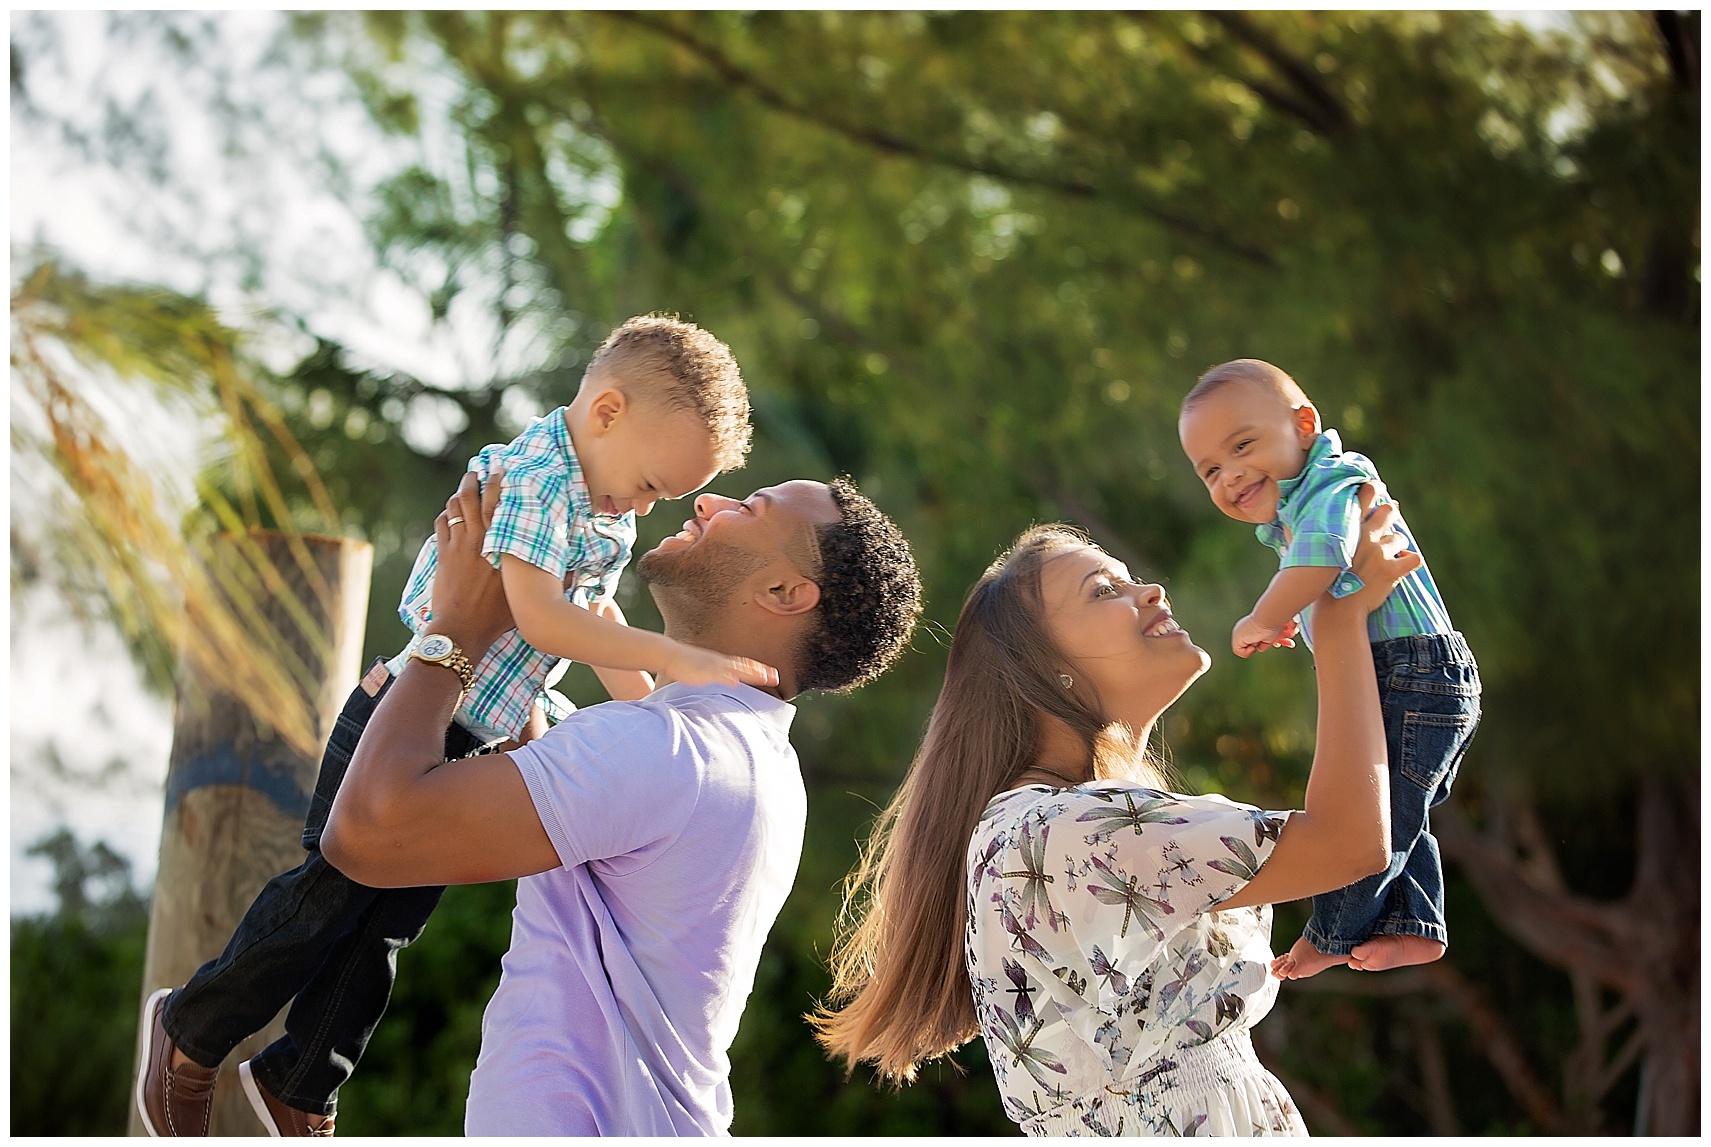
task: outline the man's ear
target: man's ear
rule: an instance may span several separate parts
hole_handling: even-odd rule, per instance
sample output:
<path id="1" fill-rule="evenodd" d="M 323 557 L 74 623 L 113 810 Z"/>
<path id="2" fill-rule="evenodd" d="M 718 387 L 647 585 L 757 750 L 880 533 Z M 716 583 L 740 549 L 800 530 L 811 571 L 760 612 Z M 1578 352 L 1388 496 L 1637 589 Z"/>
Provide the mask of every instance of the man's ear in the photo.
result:
<path id="1" fill-rule="evenodd" d="M 1301 406 L 1297 407 L 1294 412 L 1299 439 L 1304 447 L 1310 447 L 1322 431 L 1320 416 L 1315 406 L 1310 402 L 1304 402 Z"/>
<path id="2" fill-rule="evenodd" d="M 764 581 L 754 595 L 755 603 L 765 611 L 783 617 L 802 615 L 816 608 L 820 599 L 820 586 L 790 566 L 784 572 L 775 574 Z"/>
<path id="3" fill-rule="evenodd" d="M 628 403 L 627 397 L 623 391 L 614 387 L 607 387 L 597 392 L 588 408 L 588 420 L 591 428 L 597 436 L 606 434 L 627 409 Z"/>

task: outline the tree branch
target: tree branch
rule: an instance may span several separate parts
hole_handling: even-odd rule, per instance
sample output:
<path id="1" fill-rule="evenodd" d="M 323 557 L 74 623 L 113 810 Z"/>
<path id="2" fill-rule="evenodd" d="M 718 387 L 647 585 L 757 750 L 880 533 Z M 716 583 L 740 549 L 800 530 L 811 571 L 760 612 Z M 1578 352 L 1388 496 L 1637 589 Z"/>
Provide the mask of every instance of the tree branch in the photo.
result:
<path id="1" fill-rule="evenodd" d="M 1032 483 L 1046 496 L 1057 503 L 1090 534 L 1100 546 L 1127 566 L 1137 576 L 1149 565 L 1139 551 L 1125 541 L 1122 533 L 1053 476 L 1041 476 Z"/>
<path id="2" fill-rule="evenodd" d="M 1698 94 L 1699 42 L 1697 25 L 1684 18 L 1680 12 L 1670 10 L 1652 12 L 1654 24 L 1663 42 L 1674 82 L 1678 88 L 1692 94 Z"/>
<path id="3" fill-rule="evenodd" d="M 1421 1074 L 1421 1085 L 1428 1118 L 1434 1134 L 1441 1136 L 1458 1136 L 1462 1134 L 1454 1105 L 1444 1049 L 1436 1025 L 1424 1009 L 1414 1008 L 1410 1017 Z"/>
<path id="4" fill-rule="evenodd" d="M 1306 65 L 1288 53 L 1269 35 L 1242 13 L 1233 11 L 1207 11 L 1207 16 L 1224 27 L 1232 36 L 1254 50 L 1282 74 L 1306 100 L 1311 110 L 1293 100 L 1287 101 L 1287 107 L 1303 109 L 1294 113 L 1303 116 L 1315 129 L 1328 136 L 1344 133 L 1352 126 L 1352 119 L 1344 105 Z M 1267 93 L 1258 85 L 1249 84 L 1263 96 Z"/>
<path id="5" fill-rule="evenodd" d="M 734 62 L 715 46 L 707 43 L 668 20 L 656 20 L 641 12 L 602 12 L 609 19 L 631 23 L 669 39 L 690 52 L 731 87 L 746 91 L 767 107 L 832 132 L 884 154 L 921 161 L 1022 186 L 1055 192 L 1072 198 L 1109 201 L 1159 222 L 1172 231 L 1210 244 L 1261 266 L 1275 266 L 1275 260 L 1266 252 L 1245 243 L 1214 226 L 1147 202 L 1131 191 L 1119 191 L 1082 180 L 1033 173 L 937 151 L 881 129 L 848 122 L 802 105 Z"/>
<path id="6" fill-rule="evenodd" d="M 1433 810 L 1432 827 L 1446 856 L 1456 861 L 1501 928 L 1539 958 L 1558 967 L 1586 970 L 1604 983 L 1630 995 L 1642 989 L 1641 978 L 1634 966 L 1632 928 L 1624 910 L 1587 901 L 1564 891 L 1543 887 L 1528 877 L 1527 866 L 1506 842 L 1497 841 L 1476 830 L 1454 801 Z"/>

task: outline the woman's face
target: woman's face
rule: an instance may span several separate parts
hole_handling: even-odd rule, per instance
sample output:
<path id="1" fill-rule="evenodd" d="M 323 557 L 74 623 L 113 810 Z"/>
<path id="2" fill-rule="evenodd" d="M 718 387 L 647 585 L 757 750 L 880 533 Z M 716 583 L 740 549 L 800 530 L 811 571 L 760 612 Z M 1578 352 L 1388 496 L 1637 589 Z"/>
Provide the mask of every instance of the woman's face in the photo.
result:
<path id="1" fill-rule="evenodd" d="M 1040 573 L 1045 626 L 1073 667 L 1070 672 L 1077 690 L 1089 683 L 1097 689 L 1109 719 L 1122 720 L 1137 728 L 1151 724 L 1210 664 L 1210 658 L 1173 619 L 1161 586 L 1134 582 L 1123 564 L 1092 546 L 1071 547 L 1047 559 Z"/>

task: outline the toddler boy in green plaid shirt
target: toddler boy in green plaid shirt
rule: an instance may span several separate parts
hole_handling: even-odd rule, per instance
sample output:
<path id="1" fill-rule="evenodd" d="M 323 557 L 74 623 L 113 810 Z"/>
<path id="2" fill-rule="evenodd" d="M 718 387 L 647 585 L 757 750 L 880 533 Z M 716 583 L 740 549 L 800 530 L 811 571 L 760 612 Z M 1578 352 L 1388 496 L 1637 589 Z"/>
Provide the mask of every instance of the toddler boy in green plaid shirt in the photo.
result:
<path id="1" fill-rule="evenodd" d="M 455 720 L 484 741 L 518 738 L 538 700 L 556 720 L 569 714 L 545 686 L 563 658 L 592 665 L 614 700 L 634 700 L 652 689 L 651 672 L 685 683 L 775 684 L 772 668 L 668 639 L 663 634 L 628 628 L 611 597 L 620 573 L 629 560 L 638 517 L 647 515 L 657 500 L 682 498 L 705 486 L 715 474 L 741 465 L 749 443 L 748 402 L 737 365 L 724 344 L 695 325 L 651 315 L 631 319 L 615 330 L 595 354 L 574 401 L 535 421 L 510 444 L 485 446 L 468 464 L 485 481 L 495 471 L 505 472 L 499 506 L 482 548 L 499 570 L 517 627 L 494 644 L 475 669 Z M 437 548 L 431 535 L 424 544 L 401 599 L 400 616 L 415 636 L 387 666 L 395 676 L 432 631 L 431 602 Z"/>
<path id="2" fill-rule="evenodd" d="M 1480 683 L 1476 664 L 1462 634 L 1456 632 L 1424 562 L 1369 615 L 1368 626 L 1383 711 L 1391 776 L 1392 846 L 1390 868 L 1347 888 L 1314 897 L 1313 914 L 1301 939 L 1272 965 L 1278 978 L 1301 978 L 1338 964 L 1373 971 L 1437 960 L 1447 946 L 1441 858 L 1428 826 L 1428 810 L 1446 798 L 1480 716 Z M 1257 538 L 1280 554 L 1280 569 L 1251 611 L 1232 630 L 1232 650 L 1244 659 L 1261 650 L 1292 646 L 1298 633 L 1312 645 L 1312 603 L 1326 592 L 1343 598 L 1363 585 L 1350 568 L 1360 526 L 1359 489 L 1368 482 L 1384 490 L 1375 467 L 1361 454 L 1343 451 L 1336 430 L 1321 428 L 1318 411 L 1290 375 L 1262 360 L 1242 359 L 1216 366 L 1201 377 L 1182 403 L 1179 431 L 1183 448 L 1217 507 L 1228 516 L 1255 525 Z M 1420 551 L 1400 515 L 1395 526 L 1411 551 Z"/>

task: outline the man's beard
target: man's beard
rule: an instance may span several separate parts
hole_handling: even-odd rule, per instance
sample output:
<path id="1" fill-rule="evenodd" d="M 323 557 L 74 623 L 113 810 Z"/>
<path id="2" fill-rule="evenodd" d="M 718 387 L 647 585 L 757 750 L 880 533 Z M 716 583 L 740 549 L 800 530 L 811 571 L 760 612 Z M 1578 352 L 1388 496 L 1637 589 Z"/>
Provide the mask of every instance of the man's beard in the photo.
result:
<path id="1" fill-rule="evenodd" d="M 636 564 L 637 575 L 649 589 L 668 625 L 686 637 L 694 637 L 706 631 L 719 611 L 731 604 L 734 591 L 747 577 L 766 563 L 766 557 L 746 550 L 706 542 L 675 552 L 648 551 Z"/>

